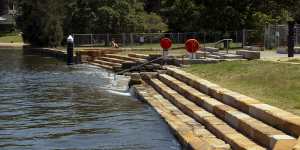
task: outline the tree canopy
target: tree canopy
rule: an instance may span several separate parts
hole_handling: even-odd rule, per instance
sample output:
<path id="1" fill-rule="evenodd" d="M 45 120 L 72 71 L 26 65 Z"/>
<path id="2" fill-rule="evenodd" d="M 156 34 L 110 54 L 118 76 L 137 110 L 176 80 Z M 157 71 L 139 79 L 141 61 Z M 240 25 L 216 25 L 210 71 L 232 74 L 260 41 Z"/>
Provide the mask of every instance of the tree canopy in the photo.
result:
<path id="1" fill-rule="evenodd" d="M 225 31 L 240 30 L 245 28 L 252 29 L 258 29 L 270 24 L 280 24 L 285 23 L 290 20 L 294 20 L 300 22 L 300 10 L 296 8 L 300 7 L 299 0 L 18 0 L 19 15 L 17 19 L 18 25 L 24 34 L 24 40 L 34 45 L 45 46 L 59 46 L 64 36 L 73 33 L 117 33 L 140 32 L 180 32 L 215 31 Z"/>
<path id="2" fill-rule="evenodd" d="M 159 15 L 155 13 L 147 13 L 144 9 L 144 1 L 142 0 L 86 0 L 18 0 L 19 10 L 20 14 L 17 19 L 19 28 L 23 31 L 24 35 L 23 37 L 25 41 L 38 46 L 49 46 L 54 47 L 60 45 L 63 37 L 69 34 L 76 33 L 118 33 L 141 32 L 163 32 L 168 30 L 167 26 Z"/>
<path id="3" fill-rule="evenodd" d="M 170 30 L 175 31 L 189 31 L 210 30 L 214 31 L 216 30 L 220 31 L 237 30 L 245 28 L 259 28 L 264 26 L 268 24 L 276 24 L 285 23 L 289 20 L 291 20 L 293 16 L 295 20 L 300 20 L 299 15 L 299 10 L 295 8 L 300 6 L 300 2 L 296 0 L 162 0 L 161 15 L 165 17 L 168 22 Z M 298 11 L 296 15 L 294 10 Z"/>

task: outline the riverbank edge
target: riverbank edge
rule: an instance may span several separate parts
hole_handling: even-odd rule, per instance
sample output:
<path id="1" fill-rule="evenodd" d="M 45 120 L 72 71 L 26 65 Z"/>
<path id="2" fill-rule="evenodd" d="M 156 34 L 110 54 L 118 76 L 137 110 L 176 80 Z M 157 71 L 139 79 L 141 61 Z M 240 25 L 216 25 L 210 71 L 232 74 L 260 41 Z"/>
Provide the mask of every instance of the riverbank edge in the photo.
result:
<path id="1" fill-rule="evenodd" d="M 206 139 L 202 137 L 195 134 L 196 129 L 199 133 L 200 134 L 204 131 L 200 131 L 197 127 L 193 127 L 193 129 L 190 129 L 190 125 L 185 122 L 191 119 L 183 114 L 180 115 L 178 114 L 181 118 L 176 118 L 179 116 L 174 116 L 175 110 L 171 110 L 170 108 L 162 108 L 165 106 L 161 106 L 161 101 L 157 99 L 160 95 L 153 95 L 149 93 L 152 93 L 149 87 L 148 88 L 146 84 L 136 84 L 138 85 L 133 85 L 131 88 L 131 92 L 132 96 L 133 96 L 139 100 L 146 103 L 152 107 L 160 116 L 166 123 L 167 124 L 169 128 L 171 133 L 175 136 L 180 144 L 182 149 L 197 150 L 214 150 L 212 149 L 229 150 L 230 146 L 222 141 L 213 137 Z M 206 131 L 202 125 L 201 129 Z"/>
<path id="2" fill-rule="evenodd" d="M 55 48 L 36 47 L 33 47 L 29 45 L 24 45 L 22 48 L 24 53 L 27 54 L 33 54 L 42 56 L 46 56 L 56 58 L 65 61 L 67 60 L 67 53 L 66 51 Z M 79 58 L 81 57 L 76 54 L 78 53 L 74 54 L 74 61 L 75 63 L 79 63 L 82 61 Z"/>
<path id="3" fill-rule="evenodd" d="M 191 138 L 193 134 L 187 134 L 186 132 L 182 132 L 180 125 L 179 128 L 175 122 L 175 126 L 174 124 L 174 119 L 167 119 L 161 111 L 156 106 L 151 104 L 151 102 L 155 101 L 155 97 L 144 96 L 140 93 L 147 93 L 147 85 L 143 84 L 138 84 L 140 85 L 135 85 L 131 86 L 133 89 L 132 96 L 135 96 L 142 101 L 147 102 L 151 107 L 157 111 L 157 112 L 169 126 L 171 128 L 171 132 L 175 135 L 182 146 L 188 149 L 199 149 L 200 144 L 198 144 L 199 142 L 195 142 L 196 140 Z M 33 52 L 40 53 L 41 55 L 54 56 L 59 58 L 60 56 L 64 57 L 66 56 L 66 52 L 61 50 L 49 48 L 36 48 L 28 47 L 23 50 Z M 218 94 L 227 94 L 223 92 L 222 93 L 223 89 L 215 88 L 211 89 L 215 95 L 213 95 L 217 97 L 221 96 Z M 142 82 L 140 78 L 139 78 L 134 74 L 130 74 L 131 78 L 131 82 L 133 81 L 137 81 L 138 79 Z M 200 142 L 202 146 L 209 146 L 209 144 L 205 143 L 205 139 L 204 142 Z M 204 82 L 205 86 L 210 87 L 211 87 L 210 84 L 205 84 L 209 82 Z M 182 122 L 180 119 L 177 121 Z M 195 79 L 196 80 L 200 78 Z M 145 90 L 140 90 L 143 89 Z"/>
<path id="4" fill-rule="evenodd" d="M 0 43 L 0 50 L 3 49 L 21 49 L 25 46 L 29 46 L 29 44 L 21 43 Z"/>
<path id="5" fill-rule="evenodd" d="M 254 114 L 254 112 L 260 115 L 260 119 L 272 124 L 272 121 L 279 122 L 284 122 L 289 125 L 285 131 L 288 132 L 296 129 L 297 123 L 293 121 L 283 118 L 275 112 L 279 112 L 283 114 L 287 114 L 293 118 L 298 119 L 299 117 L 293 114 L 272 106 L 263 103 L 254 99 L 238 93 L 229 90 L 221 87 L 206 80 L 192 75 L 184 71 L 179 68 L 175 70 L 178 74 L 186 75 L 185 79 L 199 84 L 207 89 L 207 94 L 218 99 L 222 99 L 224 101 L 223 97 L 227 97 L 228 101 L 235 101 L 236 105 L 240 105 L 239 109 L 246 109 L 249 107 L 254 107 L 257 105 L 267 106 L 262 108 L 257 108 L 257 110 L 252 110 Z M 180 133 L 180 130 L 175 128 L 169 123 L 167 118 L 163 116 L 159 109 L 154 106 L 151 101 L 155 101 L 155 96 L 148 96 L 142 93 L 147 93 L 147 88 L 150 88 L 144 83 L 136 85 L 133 85 L 132 95 L 139 99 L 139 100 L 143 101 L 147 103 L 154 108 L 157 112 L 167 123 L 171 129 L 174 135 L 178 138 L 180 143 L 184 146 L 188 145 L 191 146 L 191 144 L 184 138 L 184 134 Z M 292 150 L 297 150 L 297 148 L 300 148 L 300 137 L 298 137 L 298 141 Z M 264 109 L 270 109 L 272 108 L 272 112 Z M 133 80 L 137 80 L 132 77 L 131 78 Z M 172 68 L 167 68 L 173 70 Z M 273 110 L 278 110 L 274 112 Z"/>

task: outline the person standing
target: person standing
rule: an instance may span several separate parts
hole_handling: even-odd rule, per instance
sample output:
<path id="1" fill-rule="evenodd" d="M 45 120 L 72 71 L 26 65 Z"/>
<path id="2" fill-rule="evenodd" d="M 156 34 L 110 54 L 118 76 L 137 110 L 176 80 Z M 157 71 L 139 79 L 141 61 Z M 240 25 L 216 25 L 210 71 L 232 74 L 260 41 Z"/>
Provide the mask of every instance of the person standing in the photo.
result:
<path id="1" fill-rule="evenodd" d="M 140 36 L 139 41 L 141 46 L 142 45 L 143 45 L 145 41 L 144 36 Z"/>

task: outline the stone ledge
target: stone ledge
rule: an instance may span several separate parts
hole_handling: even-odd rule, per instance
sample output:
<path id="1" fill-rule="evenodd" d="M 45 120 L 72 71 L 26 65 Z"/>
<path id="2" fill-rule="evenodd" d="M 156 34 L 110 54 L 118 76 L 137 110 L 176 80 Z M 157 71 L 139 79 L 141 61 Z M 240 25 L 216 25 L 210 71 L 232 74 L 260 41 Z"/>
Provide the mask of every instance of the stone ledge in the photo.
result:
<path id="1" fill-rule="evenodd" d="M 167 67 L 167 73 L 172 76 L 179 80 L 184 82 L 202 92 L 217 99 L 226 104 L 238 109 L 238 110 L 242 111 L 259 120 L 283 131 L 290 134 L 295 137 L 300 137 L 300 117 L 288 112 L 278 108 L 263 103 L 257 100 L 247 96 L 228 90 L 219 86 L 208 81 L 195 76 L 191 74 L 175 68 L 173 67 Z"/>
<path id="2" fill-rule="evenodd" d="M 184 147 L 185 149 L 204 150 L 230 150 L 230 145 L 226 144 L 221 140 L 217 139 L 213 134 L 208 131 L 200 124 L 180 111 L 173 105 L 166 100 L 161 96 L 159 94 L 155 94 L 154 90 L 150 87 L 146 87 L 145 85 L 139 85 L 137 86 L 133 86 L 134 93 L 141 99 L 147 102 L 154 107 L 154 108 L 162 117 L 168 124 L 172 129 L 174 133 L 178 138 Z"/>
<path id="3" fill-rule="evenodd" d="M 178 80 L 170 76 L 164 74 L 160 74 L 159 79 L 164 83 L 185 97 L 195 103 L 204 108 L 209 112 L 212 113 L 224 121 L 229 124 L 242 133 L 253 139 L 257 142 L 267 147 L 271 145 L 270 149 L 274 149 L 273 145 L 274 146 L 280 146 L 284 145 L 285 147 L 290 148 L 295 145 L 296 139 L 292 137 L 287 135 L 284 133 L 257 120 L 245 113 L 241 112 L 236 109 L 206 95 Z M 280 136 L 278 135 L 284 136 L 290 139 L 272 138 L 272 136 Z"/>
<path id="4" fill-rule="evenodd" d="M 194 103 L 188 100 L 184 97 L 161 82 L 157 79 L 151 79 L 149 83 L 151 85 L 161 94 L 167 99 L 169 100 L 182 111 L 186 114 L 192 117 L 197 121 L 204 125 L 211 132 L 217 137 L 220 138 L 225 141 L 231 145 L 233 149 L 243 149 L 248 148 L 248 149 L 252 148 L 263 149 L 265 148 L 261 147 L 248 138 L 231 127 L 223 121 L 211 113 L 205 110 L 198 106 Z M 237 139 L 234 138 L 230 136 L 228 136 L 232 134 L 236 134 Z M 244 147 L 246 143 L 247 147 Z"/>
<path id="5" fill-rule="evenodd" d="M 255 51 L 243 50 L 240 50 L 236 51 L 237 56 L 238 55 L 242 55 L 243 57 L 243 58 L 252 60 L 255 59 L 260 59 L 260 52 L 259 51 Z"/>

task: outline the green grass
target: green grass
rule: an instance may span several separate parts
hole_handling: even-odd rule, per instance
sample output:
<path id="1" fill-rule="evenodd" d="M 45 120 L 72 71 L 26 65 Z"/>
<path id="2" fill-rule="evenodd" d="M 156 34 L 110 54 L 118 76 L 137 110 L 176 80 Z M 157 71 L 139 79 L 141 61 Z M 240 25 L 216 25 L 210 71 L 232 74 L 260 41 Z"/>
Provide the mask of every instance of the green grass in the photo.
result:
<path id="1" fill-rule="evenodd" d="M 300 63 L 300 59 L 291 59 L 286 62 Z"/>
<path id="2" fill-rule="evenodd" d="M 218 84 L 224 87 L 238 92 L 257 99 L 268 104 L 279 107 L 286 110 L 300 115 L 300 65 L 294 65 L 277 63 L 273 62 L 257 61 L 235 61 L 233 62 L 225 62 L 217 64 L 199 65 L 193 65 L 184 69 L 186 71 L 208 80 Z"/>
<path id="3" fill-rule="evenodd" d="M 17 35 L 10 35 L 6 36 L 0 36 L 0 43 L 23 43 L 22 37 Z"/>

